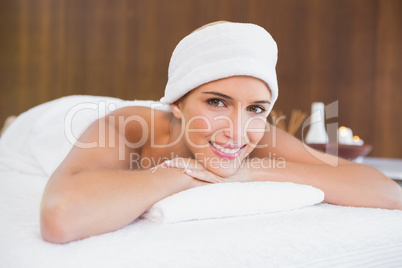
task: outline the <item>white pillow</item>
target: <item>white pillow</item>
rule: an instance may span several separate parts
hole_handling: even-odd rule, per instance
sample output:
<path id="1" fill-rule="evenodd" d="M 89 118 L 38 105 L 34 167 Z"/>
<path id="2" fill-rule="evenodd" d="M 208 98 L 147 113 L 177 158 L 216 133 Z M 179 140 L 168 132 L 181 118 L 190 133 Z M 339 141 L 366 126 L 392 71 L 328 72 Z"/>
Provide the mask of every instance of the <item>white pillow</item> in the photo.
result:
<path id="1" fill-rule="evenodd" d="M 163 223 L 172 223 L 185 221 L 239 216 L 252 215 L 296 209 L 301 208 L 319 203 L 324 200 L 324 193 L 320 190 L 311 186 L 304 185 L 286 182 L 238 182 L 234 183 L 216 183 L 183 191 L 163 199 L 156 203 L 140 217 L 152 222 Z"/>

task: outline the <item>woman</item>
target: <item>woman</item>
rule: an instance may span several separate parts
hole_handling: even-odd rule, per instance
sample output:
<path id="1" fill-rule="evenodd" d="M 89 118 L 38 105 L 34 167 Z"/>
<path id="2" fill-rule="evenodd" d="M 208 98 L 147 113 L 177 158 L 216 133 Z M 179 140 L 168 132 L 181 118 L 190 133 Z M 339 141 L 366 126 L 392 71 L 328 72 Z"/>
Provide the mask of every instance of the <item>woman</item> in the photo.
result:
<path id="1" fill-rule="evenodd" d="M 400 187 L 373 168 L 323 154 L 319 160 L 308 152 L 300 141 L 266 123 L 266 119 L 278 95 L 275 67 L 277 58 L 276 43 L 264 29 L 256 25 L 225 22 L 206 26 L 184 38 L 178 45 L 173 53 L 169 67 L 169 79 L 161 103 L 170 105 L 170 111 L 145 107 L 128 107 L 120 109 L 92 124 L 78 140 L 82 143 L 104 140 L 107 144 L 94 148 L 82 148 L 75 146 L 50 178 L 43 197 L 41 209 L 41 232 L 44 240 L 56 243 L 66 242 L 119 229 L 133 221 L 156 202 L 170 195 L 188 189 L 212 183 L 240 181 L 287 181 L 314 186 L 324 191 L 326 202 L 339 205 L 402 209 L 402 195 Z M 272 165 L 275 158 L 284 160 L 280 166 Z M 336 167 L 327 165 L 328 161 L 339 161 Z M 99 127 L 104 123 L 108 127 Z"/>

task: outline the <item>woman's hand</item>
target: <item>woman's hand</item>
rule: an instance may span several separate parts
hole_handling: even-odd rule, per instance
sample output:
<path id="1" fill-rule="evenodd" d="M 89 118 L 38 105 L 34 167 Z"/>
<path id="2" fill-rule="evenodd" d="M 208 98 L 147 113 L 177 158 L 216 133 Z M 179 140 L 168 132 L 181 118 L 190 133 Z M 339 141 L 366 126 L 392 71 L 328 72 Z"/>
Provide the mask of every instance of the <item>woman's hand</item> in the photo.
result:
<path id="1" fill-rule="evenodd" d="M 210 183 L 233 182 L 244 182 L 249 180 L 247 173 L 247 166 L 239 168 L 236 173 L 228 177 L 223 178 L 207 170 L 202 164 L 197 161 L 193 159 L 187 158 L 182 158 L 178 157 L 170 160 L 165 161 L 161 166 L 172 168 L 178 168 L 183 169 L 183 172 L 189 176 L 197 180 Z"/>
<path id="2" fill-rule="evenodd" d="M 158 172 L 162 172 L 164 175 L 167 169 L 173 168 L 177 168 L 178 172 L 181 168 L 182 169 L 181 173 L 186 175 L 188 175 L 183 177 L 187 177 L 189 182 L 188 187 L 191 188 L 207 185 L 208 184 L 212 181 L 200 179 L 192 175 L 199 174 L 197 173 L 199 172 L 195 172 L 192 174 L 189 168 L 190 166 L 192 170 L 195 170 L 195 167 L 200 166 L 200 163 L 199 163 L 192 159 L 186 158 L 174 158 L 174 159 L 166 161 L 150 169 L 152 173 Z"/>
<path id="3" fill-rule="evenodd" d="M 170 168 L 176 168 L 183 169 L 183 173 L 184 173 L 191 177 L 200 181 L 208 182 L 209 183 L 213 183 L 224 182 L 223 178 L 205 169 L 205 167 L 197 161 L 193 159 L 177 157 L 173 159 L 165 161 L 162 165 L 162 166 Z"/>

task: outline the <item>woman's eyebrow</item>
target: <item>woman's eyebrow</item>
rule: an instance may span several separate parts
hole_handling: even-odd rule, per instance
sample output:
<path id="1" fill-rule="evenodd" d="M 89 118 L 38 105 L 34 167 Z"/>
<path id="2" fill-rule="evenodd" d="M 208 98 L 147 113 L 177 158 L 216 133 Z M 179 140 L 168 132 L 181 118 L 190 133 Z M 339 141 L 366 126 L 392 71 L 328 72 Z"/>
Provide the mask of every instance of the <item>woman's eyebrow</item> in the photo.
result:
<path id="1" fill-rule="evenodd" d="M 271 104 L 271 102 L 267 100 L 261 100 L 259 101 L 254 101 L 254 103 L 268 104 Z"/>
<path id="2" fill-rule="evenodd" d="M 233 98 L 225 94 L 217 92 L 202 92 L 202 94 L 211 94 L 222 97 L 223 98 L 230 99 L 228 100 L 233 100 Z M 252 103 L 265 104 L 271 104 L 271 102 L 267 100 L 258 100 L 260 101 L 255 101 Z"/>
<path id="3" fill-rule="evenodd" d="M 225 94 L 220 93 L 216 92 L 201 92 L 204 94 L 211 94 L 222 97 L 228 99 L 233 100 L 233 98 Z"/>

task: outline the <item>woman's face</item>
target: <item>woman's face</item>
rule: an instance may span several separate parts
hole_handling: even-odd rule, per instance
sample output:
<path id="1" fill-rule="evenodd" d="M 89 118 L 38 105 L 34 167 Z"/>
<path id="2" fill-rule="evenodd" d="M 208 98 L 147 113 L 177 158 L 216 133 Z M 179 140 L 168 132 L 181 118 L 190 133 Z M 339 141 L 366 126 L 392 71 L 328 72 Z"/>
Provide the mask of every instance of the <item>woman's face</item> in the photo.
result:
<path id="1" fill-rule="evenodd" d="M 225 177 L 232 175 L 237 171 L 242 161 L 255 147 L 263 137 L 266 124 L 267 111 L 270 99 L 270 91 L 265 82 L 256 78 L 247 76 L 234 76 L 207 83 L 190 92 L 187 96 L 178 102 L 176 107 L 180 109 L 183 122 L 185 126 L 184 133 L 185 143 L 196 159 L 208 170 L 220 176 Z"/>

